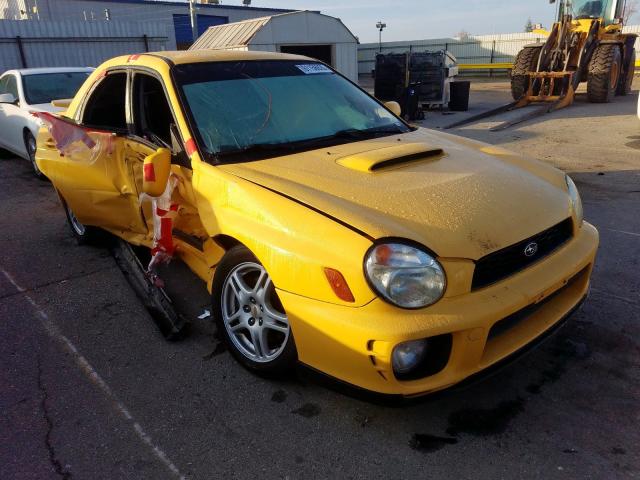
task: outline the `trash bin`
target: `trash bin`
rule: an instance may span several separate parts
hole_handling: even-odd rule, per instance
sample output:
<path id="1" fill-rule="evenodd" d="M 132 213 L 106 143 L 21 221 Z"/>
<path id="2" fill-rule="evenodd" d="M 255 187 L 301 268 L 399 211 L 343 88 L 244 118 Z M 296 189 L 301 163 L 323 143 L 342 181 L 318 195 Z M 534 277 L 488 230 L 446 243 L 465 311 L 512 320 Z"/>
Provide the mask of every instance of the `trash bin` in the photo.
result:
<path id="1" fill-rule="evenodd" d="M 418 120 L 424 120 L 424 112 L 420 104 L 419 90 L 420 84 L 411 84 L 405 91 L 401 104 L 402 113 L 405 120 L 413 121 Z"/>
<path id="2" fill-rule="evenodd" d="M 452 111 L 468 111 L 470 88 L 470 81 L 455 81 L 450 83 L 450 94 L 449 109 Z"/>

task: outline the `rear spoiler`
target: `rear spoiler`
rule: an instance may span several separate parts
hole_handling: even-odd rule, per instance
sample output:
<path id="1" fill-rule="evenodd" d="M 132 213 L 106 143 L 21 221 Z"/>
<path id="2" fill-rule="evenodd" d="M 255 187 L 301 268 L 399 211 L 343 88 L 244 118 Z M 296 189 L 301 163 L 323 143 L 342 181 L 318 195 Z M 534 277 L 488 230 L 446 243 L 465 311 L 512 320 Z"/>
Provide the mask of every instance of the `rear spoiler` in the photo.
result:
<path id="1" fill-rule="evenodd" d="M 51 101 L 51 104 L 55 107 L 63 108 L 67 109 L 70 105 L 73 99 L 57 99 Z"/>

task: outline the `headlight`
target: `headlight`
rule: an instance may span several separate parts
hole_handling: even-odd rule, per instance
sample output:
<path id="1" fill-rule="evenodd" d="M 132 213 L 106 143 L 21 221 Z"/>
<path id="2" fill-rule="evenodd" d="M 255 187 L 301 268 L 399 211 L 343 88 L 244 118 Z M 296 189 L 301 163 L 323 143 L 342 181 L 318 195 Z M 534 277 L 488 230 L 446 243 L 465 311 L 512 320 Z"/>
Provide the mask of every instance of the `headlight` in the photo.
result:
<path id="1" fill-rule="evenodd" d="M 365 258 L 365 274 L 369 282 L 375 291 L 386 300 L 393 304 L 403 308 L 414 309 L 428 306 L 438 301 L 445 291 L 446 281 L 444 270 L 436 259 L 421 249 L 400 243 L 386 243 L 371 247 Z"/>
<path id="2" fill-rule="evenodd" d="M 581 227 L 583 220 L 583 208 L 581 199 L 577 188 L 575 184 L 571 178 L 567 174 L 565 177 L 567 185 L 571 203 L 571 208 L 575 214 L 577 225 Z"/>

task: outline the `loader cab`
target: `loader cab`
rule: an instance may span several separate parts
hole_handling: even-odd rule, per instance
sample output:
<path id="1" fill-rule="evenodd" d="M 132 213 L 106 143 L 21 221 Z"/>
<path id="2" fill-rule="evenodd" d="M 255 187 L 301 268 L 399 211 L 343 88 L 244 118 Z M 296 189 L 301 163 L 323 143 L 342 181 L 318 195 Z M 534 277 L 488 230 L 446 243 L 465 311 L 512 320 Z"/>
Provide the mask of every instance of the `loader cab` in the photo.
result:
<path id="1" fill-rule="evenodd" d="M 560 2 L 558 16 L 558 21 L 561 21 L 564 15 L 570 15 L 575 20 L 603 19 L 605 25 L 609 25 L 616 22 L 616 19 L 622 18 L 623 14 L 624 4 L 624 0 L 564 0 Z"/>

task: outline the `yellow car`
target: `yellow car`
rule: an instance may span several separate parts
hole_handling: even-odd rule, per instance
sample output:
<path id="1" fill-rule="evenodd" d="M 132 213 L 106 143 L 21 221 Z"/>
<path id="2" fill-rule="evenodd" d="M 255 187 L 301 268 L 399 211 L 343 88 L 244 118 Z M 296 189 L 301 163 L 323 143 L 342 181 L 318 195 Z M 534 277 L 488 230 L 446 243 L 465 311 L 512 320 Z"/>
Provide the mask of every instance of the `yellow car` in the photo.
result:
<path id="1" fill-rule="evenodd" d="M 208 285 L 218 327 L 235 358 L 250 369 L 267 373 L 282 372 L 299 362 L 349 384 L 377 393 L 413 396 L 445 388 L 506 359 L 557 327 L 585 298 L 598 244 L 598 231 L 583 220 L 581 200 L 572 179 L 555 168 L 479 142 L 408 125 L 400 119 L 397 103 L 383 105 L 334 70 L 311 58 L 271 53 L 224 51 L 155 52 L 112 59 L 95 70 L 61 117 L 46 117 L 38 138 L 37 163 L 59 193 L 73 232 L 81 241 L 103 229 L 133 244 L 151 249 L 150 275 L 155 275 L 157 265 L 179 258 Z"/>

